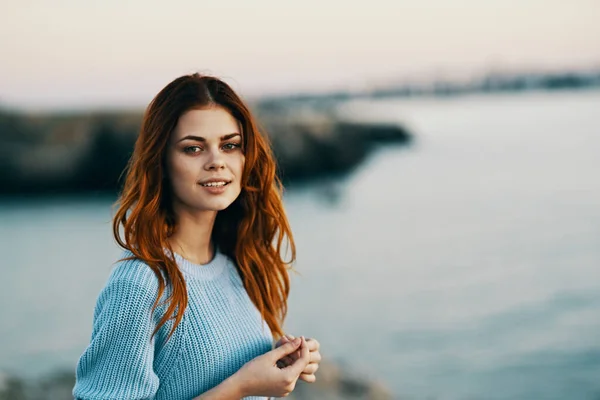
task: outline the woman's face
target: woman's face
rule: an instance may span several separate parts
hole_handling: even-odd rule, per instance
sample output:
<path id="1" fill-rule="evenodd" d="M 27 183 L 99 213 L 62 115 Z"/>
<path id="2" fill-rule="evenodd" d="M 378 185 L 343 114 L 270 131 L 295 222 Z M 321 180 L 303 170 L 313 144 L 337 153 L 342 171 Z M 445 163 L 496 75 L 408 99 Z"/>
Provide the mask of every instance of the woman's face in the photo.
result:
<path id="1" fill-rule="evenodd" d="M 190 110 L 181 115 L 169 141 L 166 158 L 166 167 L 173 194 L 175 211 L 181 207 L 191 212 L 202 211 L 219 211 L 228 207 L 241 193 L 241 181 L 245 158 L 242 148 L 242 132 L 239 123 L 226 109 L 216 106 L 207 108 Z"/>

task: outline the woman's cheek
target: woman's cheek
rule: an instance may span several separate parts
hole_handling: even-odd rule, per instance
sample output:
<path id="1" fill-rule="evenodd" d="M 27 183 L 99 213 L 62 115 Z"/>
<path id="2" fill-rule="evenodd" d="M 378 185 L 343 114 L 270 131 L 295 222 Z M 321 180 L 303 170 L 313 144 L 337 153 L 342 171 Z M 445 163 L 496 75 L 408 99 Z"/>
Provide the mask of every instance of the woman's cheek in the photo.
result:
<path id="1" fill-rule="evenodd" d="M 245 162 L 245 156 L 242 154 L 240 154 L 239 157 L 236 157 L 235 164 L 235 173 L 241 176 Z"/>

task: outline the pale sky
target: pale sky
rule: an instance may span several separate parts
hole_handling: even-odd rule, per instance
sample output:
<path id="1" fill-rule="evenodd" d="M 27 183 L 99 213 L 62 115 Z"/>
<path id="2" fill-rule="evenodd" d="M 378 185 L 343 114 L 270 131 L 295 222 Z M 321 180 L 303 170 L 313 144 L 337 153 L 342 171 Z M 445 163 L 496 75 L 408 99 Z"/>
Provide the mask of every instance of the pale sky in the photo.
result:
<path id="1" fill-rule="evenodd" d="M 491 69 L 600 67 L 600 0 L 371 0 L 367 1 L 309 0 L 152 1 L 148 0 L 0 0 L 0 105 L 34 109 L 51 109 L 101 107 L 145 107 L 154 95 L 171 80 L 182 74 L 196 71 L 212 73 L 224 78 L 246 97 L 291 92 L 319 92 L 342 88 L 366 88 L 386 82 L 421 77 L 480 75 Z"/>

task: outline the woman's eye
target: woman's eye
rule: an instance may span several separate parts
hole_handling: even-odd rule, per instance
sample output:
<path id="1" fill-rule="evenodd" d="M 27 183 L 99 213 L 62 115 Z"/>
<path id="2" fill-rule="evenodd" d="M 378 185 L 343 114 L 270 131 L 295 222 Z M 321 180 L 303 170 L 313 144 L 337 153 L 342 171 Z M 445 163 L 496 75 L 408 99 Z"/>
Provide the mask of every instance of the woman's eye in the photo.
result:
<path id="1" fill-rule="evenodd" d="M 202 148 L 199 146 L 187 146 L 189 147 L 185 147 L 184 150 L 185 153 L 196 153 L 202 151 Z"/>
<path id="2" fill-rule="evenodd" d="M 236 143 L 228 143 L 223 146 L 226 150 L 233 150 L 241 147 L 241 145 Z"/>

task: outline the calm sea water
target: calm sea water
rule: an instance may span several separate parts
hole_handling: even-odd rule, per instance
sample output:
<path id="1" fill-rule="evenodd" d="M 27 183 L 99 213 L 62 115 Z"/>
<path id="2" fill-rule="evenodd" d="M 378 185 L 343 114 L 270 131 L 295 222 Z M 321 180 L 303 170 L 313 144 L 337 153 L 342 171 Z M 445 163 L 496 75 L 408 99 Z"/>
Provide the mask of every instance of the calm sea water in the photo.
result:
<path id="1" fill-rule="evenodd" d="M 322 343 L 324 356 L 342 363 L 353 370 L 381 380 L 404 399 L 600 399 L 600 92 L 533 94 L 430 100 L 353 101 L 340 107 L 340 113 L 349 119 L 406 123 L 417 134 L 414 147 L 383 146 L 356 173 L 344 179 L 322 182 L 288 193 L 285 201 L 298 246 L 298 276 L 294 277 L 287 328 L 293 334 L 317 337 Z M 69 199 L 0 202 L 1 281 L 0 302 L 0 370 L 35 375 L 57 368 L 73 368 L 90 337 L 93 305 L 119 251 L 112 241 L 110 225 L 112 199 Z"/>

